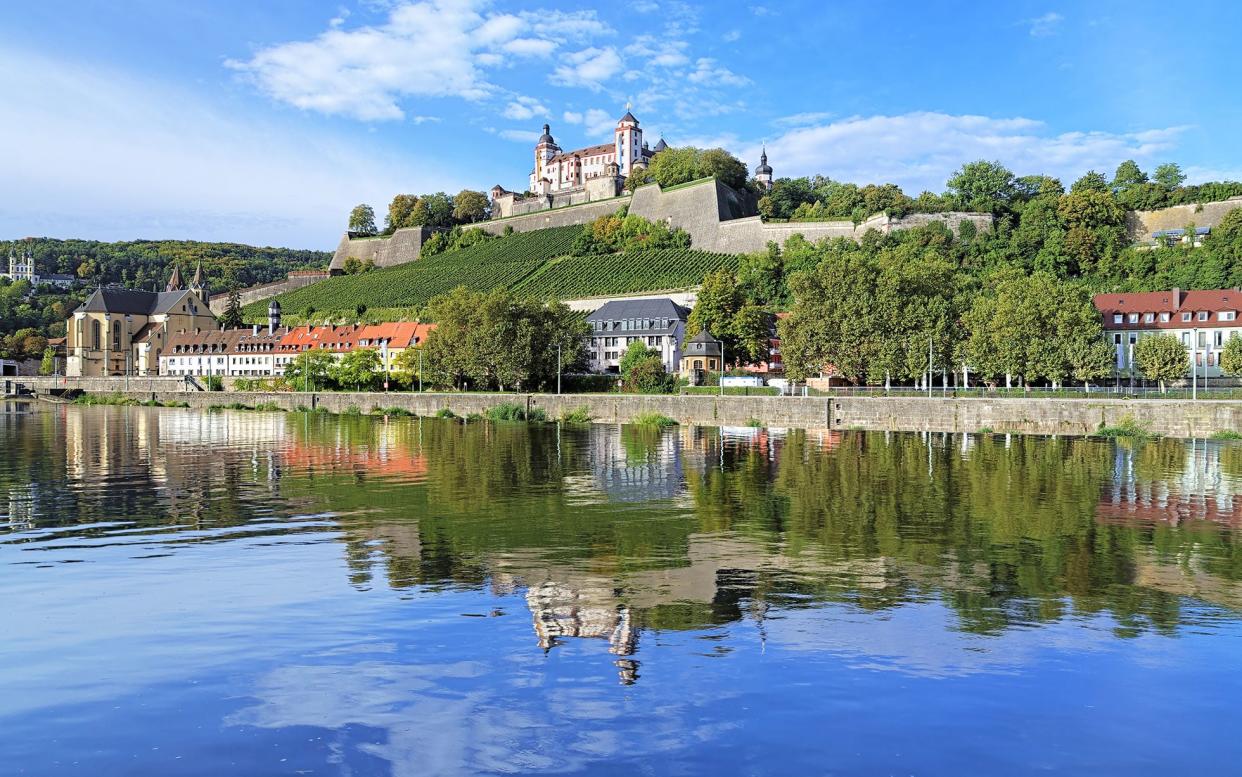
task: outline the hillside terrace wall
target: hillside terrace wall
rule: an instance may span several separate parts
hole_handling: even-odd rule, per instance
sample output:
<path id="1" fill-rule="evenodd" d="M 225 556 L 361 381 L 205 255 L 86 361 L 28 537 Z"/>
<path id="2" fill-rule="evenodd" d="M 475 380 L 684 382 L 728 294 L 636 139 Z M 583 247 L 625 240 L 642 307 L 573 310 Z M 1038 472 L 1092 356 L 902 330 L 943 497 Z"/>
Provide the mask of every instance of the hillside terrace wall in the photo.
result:
<path id="1" fill-rule="evenodd" d="M 371 260 L 377 267 L 387 267 L 418 260 L 422 245 L 435 231 L 426 227 L 413 227 L 396 230 L 391 236 L 367 238 L 351 238 L 347 235 L 341 238 L 329 267 L 330 272 L 343 272 L 345 261 L 352 258 L 364 263 Z"/>
<path id="2" fill-rule="evenodd" d="M 1242 207 L 1242 195 L 1219 202 L 1179 205 L 1152 211 L 1131 211 L 1127 213 L 1126 227 L 1131 241 L 1138 243 L 1153 243 L 1152 233 L 1159 230 L 1181 229 L 1192 222 L 1198 227 L 1216 227 L 1228 212 Z"/>
<path id="3" fill-rule="evenodd" d="M 326 272 L 310 274 L 311 273 L 296 274 L 290 273 L 288 277 L 284 280 L 247 288 L 239 291 L 239 301 L 242 306 L 268 299 L 272 297 L 317 283 L 330 276 Z M 212 298 L 209 303 L 209 307 L 214 314 L 221 315 L 228 306 L 228 294 L 221 294 Z"/>

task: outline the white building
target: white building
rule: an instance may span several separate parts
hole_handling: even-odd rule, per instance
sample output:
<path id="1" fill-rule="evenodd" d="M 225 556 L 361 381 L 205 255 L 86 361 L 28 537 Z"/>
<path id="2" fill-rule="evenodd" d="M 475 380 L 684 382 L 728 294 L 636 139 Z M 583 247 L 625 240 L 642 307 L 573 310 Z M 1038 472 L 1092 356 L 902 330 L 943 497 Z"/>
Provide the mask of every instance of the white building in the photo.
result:
<path id="1" fill-rule="evenodd" d="M 534 154 L 534 166 L 529 177 L 529 192 L 541 194 L 551 194 L 582 188 L 589 179 L 620 176 L 626 178 L 636 169 L 645 168 L 652 157 L 668 146 L 662 140 L 653 148 L 648 147 L 637 119 L 628 110 L 616 125 L 613 142 L 567 151 L 561 150 L 550 133 L 550 124 L 543 125 L 543 133 L 536 143 Z"/>
<path id="2" fill-rule="evenodd" d="M 1118 377 L 1143 377 L 1134 361 L 1135 347 L 1142 338 L 1157 334 L 1173 334 L 1183 343 L 1193 363 L 1195 374 L 1201 378 L 1216 378 L 1225 376 L 1220 368 L 1220 354 L 1229 338 L 1238 336 L 1242 329 L 1238 317 L 1242 307 L 1242 293 L 1237 289 L 1184 291 L 1176 288 L 1168 291 L 1100 294 L 1092 299 L 1102 317 L 1107 339 L 1114 347 Z"/>
<path id="3" fill-rule="evenodd" d="M 78 280 L 73 276 L 62 274 L 51 274 L 41 275 L 36 272 L 33 254 L 28 250 L 23 254 L 10 253 L 8 259 L 8 272 L 0 273 L 0 277 L 7 277 L 15 282 L 24 280 L 34 285 L 46 284 L 64 288 L 73 286 Z"/>
<path id="4" fill-rule="evenodd" d="M 681 357 L 681 346 L 689 310 L 666 298 L 618 300 L 608 302 L 586 317 L 592 331 L 588 337 L 587 348 L 590 369 L 594 372 L 618 372 L 620 361 L 630 344 L 637 341 L 659 351 L 666 372 L 674 373 L 678 370 Z"/>

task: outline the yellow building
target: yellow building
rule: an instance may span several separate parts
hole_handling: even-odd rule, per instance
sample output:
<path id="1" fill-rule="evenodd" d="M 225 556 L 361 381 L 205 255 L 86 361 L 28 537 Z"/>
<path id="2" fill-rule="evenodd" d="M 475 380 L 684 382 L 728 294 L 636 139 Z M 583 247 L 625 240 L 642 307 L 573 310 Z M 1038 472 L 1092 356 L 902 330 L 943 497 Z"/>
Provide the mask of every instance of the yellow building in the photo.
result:
<path id="1" fill-rule="evenodd" d="M 67 323 L 66 374 L 72 377 L 91 377 L 121 375 L 158 375 L 159 358 L 170 335 L 180 331 L 192 332 L 216 329 L 219 324 L 201 295 L 200 289 L 176 289 L 160 292 L 99 288 L 74 312 Z"/>

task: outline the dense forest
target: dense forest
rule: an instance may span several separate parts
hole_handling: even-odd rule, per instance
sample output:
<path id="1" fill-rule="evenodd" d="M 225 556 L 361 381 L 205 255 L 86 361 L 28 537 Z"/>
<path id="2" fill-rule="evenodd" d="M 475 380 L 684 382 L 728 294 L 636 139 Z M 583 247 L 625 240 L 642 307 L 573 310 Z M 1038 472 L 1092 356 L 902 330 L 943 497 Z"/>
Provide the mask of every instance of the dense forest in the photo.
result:
<path id="1" fill-rule="evenodd" d="M 0 350 L 11 356 L 38 356 L 24 353 L 26 348 L 5 346 L 4 340 L 21 331 L 20 341 L 26 342 L 29 329 L 42 336 L 63 336 L 65 318 L 85 297 L 89 290 L 99 285 L 163 290 L 175 266 L 180 268 L 183 278 L 188 280 L 200 261 L 210 290 L 216 294 L 284 278 L 290 270 L 326 267 L 332 255 L 327 252 L 192 241 L 150 241 L 110 242 L 33 238 L 0 242 L 0 263 L 7 272 L 9 252 L 33 254 L 37 274 L 69 274 L 81 279 L 81 285 L 70 291 L 44 286 L 32 289 L 28 283 L 0 279 Z"/>

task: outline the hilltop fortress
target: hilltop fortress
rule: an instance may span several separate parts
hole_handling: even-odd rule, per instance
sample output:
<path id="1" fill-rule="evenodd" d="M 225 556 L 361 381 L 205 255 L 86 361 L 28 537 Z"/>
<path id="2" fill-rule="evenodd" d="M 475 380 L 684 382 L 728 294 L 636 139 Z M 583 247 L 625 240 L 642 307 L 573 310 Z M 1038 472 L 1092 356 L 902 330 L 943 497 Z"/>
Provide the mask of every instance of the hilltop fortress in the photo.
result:
<path id="1" fill-rule="evenodd" d="M 859 239 L 869 230 L 889 232 L 939 221 L 955 231 L 966 220 L 983 230 L 992 227 L 992 214 L 959 212 L 909 215 L 898 219 L 879 213 L 857 224 L 848 220 L 816 222 L 764 223 L 758 215 L 756 198 L 750 192 L 739 192 L 712 178 L 663 189 L 657 184 L 644 185 L 631 194 L 623 190 L 626 176 L 645 169 L 651 160 L 669 146 L 661 139 L 652 147 L 644 139 L 639 121 L 629 111 L 616 123 L 614 142 L 563 152 L 545 124 L 534 148 L 534 162 L 525 194 L 511 192 L 498 185 L 491 188 L 492 219 L 467 226 L 500 235 L 507 227 L 516 232 L 585 224 L 628 204 L 629 212 L 652 221 L 661 221 L 689 232 L 695 249 L 724 253 L 745 253 L 763 250 L 771 240 L 781 244 L 795 233 L 813 241 L 836 237 Z M 434 231 L 423 226 L 398 230 L 390 236 L 374 238 L 341 238 L 330 266 L 331 273 L 342 273 L 346 259 L 352 258 L 384 267 L 418 260 L 422 245 Z M 774 176 L 764 151 L 754 177 L 762 186 L 770 187 Z"/>

